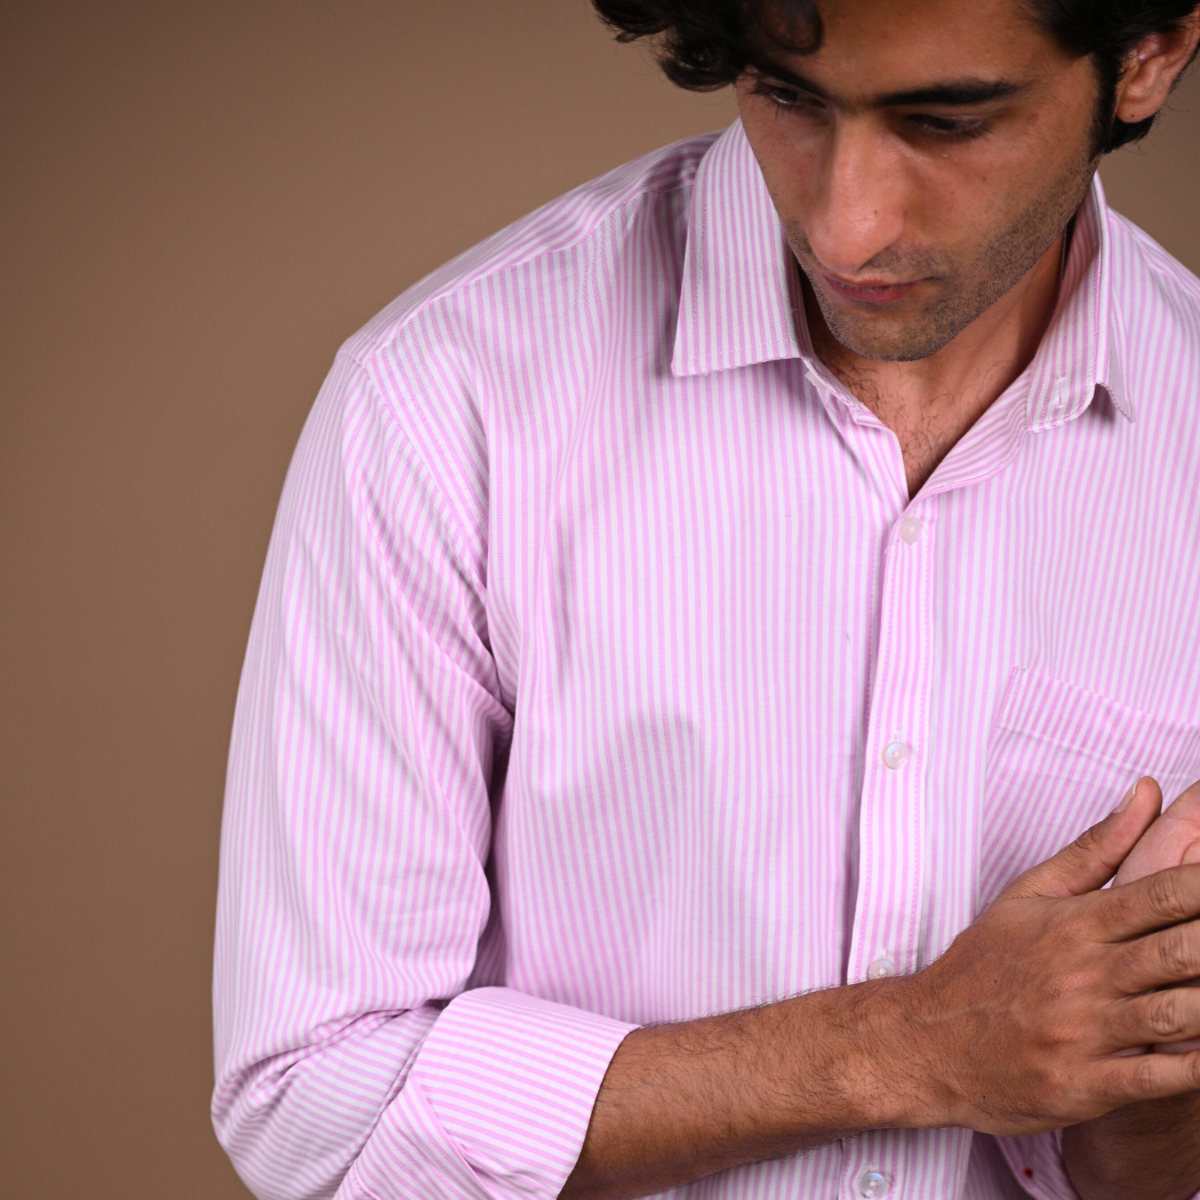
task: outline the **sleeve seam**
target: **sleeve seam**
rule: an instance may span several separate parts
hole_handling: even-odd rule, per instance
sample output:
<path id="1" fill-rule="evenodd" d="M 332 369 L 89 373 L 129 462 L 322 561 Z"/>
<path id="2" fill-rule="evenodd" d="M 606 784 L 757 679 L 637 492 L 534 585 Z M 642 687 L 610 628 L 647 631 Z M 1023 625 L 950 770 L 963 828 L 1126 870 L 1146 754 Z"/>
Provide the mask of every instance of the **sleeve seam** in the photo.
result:
<path id="1" fill-rule="evenodd" d="M 437 478 L 425 458 L 419 451 L 393 404 L 376 381 L 373 373 L 363 362 L 348 351 L 339 350 L 338 356 L 348 359 L 361 374 L 364 383 L 409 452 L 414 463 L 418 464 L 422 481 L 435 499 L 439 515 L 451 537 L 456 552 L 463 567 L 468 568 L 470 557 L 468 550 L 468 541 Z M 431 429 L 430 434 L 444 452 L 445 448 Z M 486 593 L 486 584 L 482 590 Z"/>

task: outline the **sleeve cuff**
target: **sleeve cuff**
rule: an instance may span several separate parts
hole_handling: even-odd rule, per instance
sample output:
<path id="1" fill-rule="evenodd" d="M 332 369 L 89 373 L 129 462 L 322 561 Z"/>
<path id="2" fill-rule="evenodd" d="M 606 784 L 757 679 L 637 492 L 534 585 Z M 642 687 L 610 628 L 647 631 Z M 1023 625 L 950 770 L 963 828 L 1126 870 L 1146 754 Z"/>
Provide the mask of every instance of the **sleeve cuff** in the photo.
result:
<path id="1" fill-rule="evenodd" d="M 396 1103 L 424 1113 L 425 1139 L 436 1141 L 444 1175 L 456 1176 L 462 1194 L 493 1200 L 555 1200 L 581 1152 L 597 1092 L 618 1045 L 637 1026 L 506 988 L 491 987 L 470 990 L 453 999 L 432 1026 Z M 400 1132 L 385 1116 L 354 1167 L 355 1191 L 383 1200 L 412 1196 L 411 1155 L 398 1143 L 389 1154 L 390 1132 Z"/>

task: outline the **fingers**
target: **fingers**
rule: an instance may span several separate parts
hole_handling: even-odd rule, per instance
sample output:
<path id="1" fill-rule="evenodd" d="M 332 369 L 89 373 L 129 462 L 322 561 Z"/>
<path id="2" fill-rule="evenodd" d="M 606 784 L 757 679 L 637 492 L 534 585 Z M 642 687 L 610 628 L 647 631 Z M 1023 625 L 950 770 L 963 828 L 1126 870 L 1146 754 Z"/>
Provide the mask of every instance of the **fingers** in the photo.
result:
<path id="1" fill-rule="evenodd" d="M 1192 921 L 1165 929 L 1125 943 L 1112 976 L 1125 994 L 1132 996 L 1160 987 L 1184 983 L 1200 977 L 1200 921 Z"/>
<path id="2" fill-rule="evenodd" d="M 1106 938 L 1111 941 L 1123 941 L 1196 919 L 1200 914 L 1200 864 L 1187 864 L 1156 873 L 1124 886 L 1087 898 L 1092 912 L 1100 922 Z"/>
<path id="3" fill-rule="evenodd" d="M 1200 781 L 1196 781 L 1181 793 L 1169 807 L 1167 811 L 1177 820 L 1191 821 L 1195 827 L 1197 835 L 1200 836 Z"/>
<path id="4" fill-rule="evenodd" d="M 1111 1107 L 1118 1107 L 1143 1100 L 1160 1099 L 1200 1090 L 1200 1050 L 1184 1054 L 1152 1054 L 1137 1056 L 1112 1058 L 1105 1067 L 1099 1089 Z"/>
<path id="5" fill-rule="evenodd" d="M 1133 997 L 1120 1003 L 1114 1013 L 1110 1033 L 1118 1053 L 1128 1048 L 1159 1044 L 1186 1043 L 1200 1037 L 1200 988 L 1174 987 Z"/>
<path id="6" fill-rule="evenodd" d="M 1162 794 L 1156 781 L 1147 777 L 1137 781 L 1116 809 L 1056 855 L 1019 876 L 1002 894 L 1003 898 L 1042 896 L 1059 897 L 1078 895 L 1095 890 L 1112 878 L 1128 854 L 1158 815 L 1161 808 Z"/>
<path id="7" fill-rule="evenodd" d="M 1187 861 L 1200 861 L 1200 782 L 1181 794 L 1150 827 L 1138 841 L 1120 866 L 1114 881 L 1115 885 L 1124 885 L 1142 877 Z"/>
<path id="8" fill-rule="evenodd" d="M 1185 1054 L 1200 1049 L 1200 1038 L 1192 1038 L 1179 1042 L 1157 1044 L 1149 1047 L 1151 1052 L 1171 1054 Z"/>

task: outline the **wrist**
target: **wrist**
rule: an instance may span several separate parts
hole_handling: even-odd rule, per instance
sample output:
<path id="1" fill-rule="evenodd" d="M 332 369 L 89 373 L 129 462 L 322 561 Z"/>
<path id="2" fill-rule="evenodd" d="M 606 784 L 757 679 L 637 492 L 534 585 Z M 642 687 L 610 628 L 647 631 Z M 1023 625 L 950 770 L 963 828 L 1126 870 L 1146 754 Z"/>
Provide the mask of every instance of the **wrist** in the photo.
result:
<path id="1" fill-rule="evenodd" d="M 931 1128 L 950 1124 L 950 1089 L 935 1068 L 947 1058 L 937 1042 L 937 1026 L 930 1021 L 931 1011 L 923 977 L 917 975 L 875 980 L 862 984 L 864 1046 L 869 1049 L 861 1068 L 860 1090 L 872 1120 L 871 1128 Z"/>
<path id="2" fill-rule="evenodd" d="M 869 1129 L 930 1127 L 949 1123 L 943 1119 L 942 1087 L 937 1084 L 928 1066 L 939 1058 L 915 1014 L 923 1011 L 916 977 L 894 977 L 833 989 L 799 998 L 794 1015 L 795 1026 L 802 1031 L 797 1044 L 813 1043 L 794 1068 L 805 1076 L 799 1094 L 814 1085 L 833 1095 L 839 1125 L 850 1133 Z"/>

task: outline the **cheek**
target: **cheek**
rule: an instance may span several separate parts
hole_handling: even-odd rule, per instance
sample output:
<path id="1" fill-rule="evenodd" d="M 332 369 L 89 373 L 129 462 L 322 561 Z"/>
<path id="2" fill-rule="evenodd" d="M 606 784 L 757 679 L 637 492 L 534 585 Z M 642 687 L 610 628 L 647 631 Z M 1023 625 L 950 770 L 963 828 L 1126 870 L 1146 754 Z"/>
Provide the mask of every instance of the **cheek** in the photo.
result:
<path id="1" fill-rule="evenodd" d="M 764 122 L 765 129 L 747 129 L 747 134 L 769 194 L 785 226 L 802 222 L 819 195 L 821 148 L 818 139 L 803 138 L 793 133 L 785 133 L 781 128 L 782 123 L 771 119 Z"/>
<path id="2" fill-rule="evenodd" d="M 984 245 L 1011 228 L 1028 210 L 1032 198 L 1053 190 L 1053 185 L 1038 172 L 1028 155 L 992 146 L 956 149 L 925 155 L 912 164 L 905 224 L 914 243 L 943 247 Z"/>

